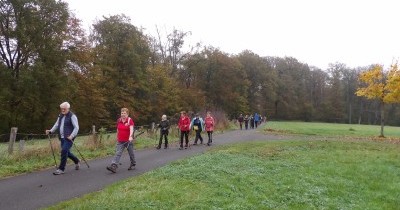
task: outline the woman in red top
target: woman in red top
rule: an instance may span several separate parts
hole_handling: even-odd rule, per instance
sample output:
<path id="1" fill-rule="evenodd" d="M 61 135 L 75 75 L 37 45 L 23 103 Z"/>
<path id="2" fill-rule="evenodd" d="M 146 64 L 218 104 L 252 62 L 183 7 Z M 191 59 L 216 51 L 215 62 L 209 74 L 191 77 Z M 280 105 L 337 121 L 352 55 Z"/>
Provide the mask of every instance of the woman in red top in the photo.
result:
<path id="1" fill-rule="evenodd" d="M 205 128 L 207 132 L 208 136 L 208 141 L 207 145 L 210 146 L 212 142 L 212 136 L 214 128 L 214 126 L 215 122 L 213 117 L 211 115 L 211 111 L 210 113 L 208 110 L 207 115 L 205 119 Z"/>
<path id="2" fill-rule="evenodd" d="M 181 116 L 178 123 L 178 128 L 179 128 L 181 132 L 180 139 L 180 148 L 178 149 L 182 150 L 183 148 L 183 138 L 185 135 L 185 149 L 187 149 L 189 141 L 188 138 L 189 133 L 190 129 L 190 120 L 187 116 L 185 111 L 182 111 L 181 114 Z"/>
<path id="3" fill-rule="evenodd" d="M 130 111 L 126 108 L 122 108 L 121 111 L 121 116 L 117 121 L 117 138 L 116 153 L 111 165 L 107 167 L 107 171 L 108 170 L 114 173 L 115 173 L 123 151 L 125 147 L 127 148 L 130 158 L 131 163 L 129 168 L 127 170 L 131 170 L 135 169 L 136 162 L 133 150 L 134 132 L 134 122 L 129 116 L 128 118 L 129 112 Z"/>

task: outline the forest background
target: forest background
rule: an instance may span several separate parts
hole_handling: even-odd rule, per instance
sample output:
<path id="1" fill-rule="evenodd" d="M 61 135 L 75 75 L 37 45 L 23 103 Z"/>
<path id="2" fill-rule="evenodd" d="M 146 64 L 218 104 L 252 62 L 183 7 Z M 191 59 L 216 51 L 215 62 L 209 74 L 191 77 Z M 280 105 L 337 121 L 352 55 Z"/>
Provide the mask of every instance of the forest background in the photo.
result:
<path id="1" fill-rule="evenodd" d="M 88 36 L 82 27 L 81 22 L 70 10 L 66 2 L 50 0 L 28 0 L 24 1 L 4 0 L 0 4 L 0 134 L 7 133 L 15 126 L 22 132 L 41 133 L 55 122 L 59 104 L 64 101 L 70 102 L 74 113 L 78 115 L 81 132 L 89 132 L 92 126 L 110 128 L 114 126 L 121 107 L 127 107 L 132 110 L 135 121 L 142 125 L 158 121 L 163 113 L 175 119 L 181 110 L 204 112 L 208 110 L 224 114 L 231 119 L 235 119 L 240 113 L 247 114 L 257 112 L 269 119 L 369 124 L 380 124 L 381 116 L 379 99 L 371 100 L 356 95 L 357 89 L 364 85 L 359 80 L 359 74 L 373 68 L 373 65 L 350 68 L 341 62 L 331 63 L 326 70 L 301 62 L 292 57 L 274 57 L 254 54 L 250 49 L 244 49 L 240 54 L 229 54 L 214 47 L 199 44 L 188 49 L 184 48 L 185 41 L 192 33 L 176 29 L 168 32 L 160 31 L 154 35 L 146 34 L 125 15 L 117 15 L 105 16 L 94 23 Z M 384 106 L 386 118 L 386 125 L 400 126 L 400 106 L 395 104 L 388 104 Z"/>

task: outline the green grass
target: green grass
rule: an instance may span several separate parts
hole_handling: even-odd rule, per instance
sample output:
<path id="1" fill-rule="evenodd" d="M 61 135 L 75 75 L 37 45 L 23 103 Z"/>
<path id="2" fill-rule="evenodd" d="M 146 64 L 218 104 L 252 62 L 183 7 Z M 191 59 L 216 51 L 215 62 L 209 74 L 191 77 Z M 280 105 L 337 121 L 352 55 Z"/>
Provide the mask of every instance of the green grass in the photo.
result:
<path id="1" fill-rule="evenodd" d="M 271 121 L 264 125 L 267 132 L 272 132 L 286 134 L 297 134 L 308 135 L 344 137 L 378 137 L 380 134 L 380 126 L 374 125 L 343 124 L 323 123 L 294 122 L 285 122 Z M 385 136 L 391 138 L 400 138 L 400 127 L 384 126 L 384 132 Z"/>
<path id="2" fill-rule="evenodd" d="M 400 205 L 400 145 L 368 141 L 361 142 L 329 141 L 284 141 L 279 141 L 245 143 L 219 147 L 208 153 L 179 161 L 137 177 L 116 183 L 99 192 L 92 193 L 76 199 L 58 204 L 49 209 L 398 209 Z"/>
<path id="3" fill-rule="evenodd" d="M 40 140 L 37 139 L 26 141 L 24 152 L 18 152 L 18 141 L 14 146 L 14 154 L 8 156 L 8 143 L 0 143 L 0 157 L 1 161 L 0 174 L 0 179 L 2 178 L 35 171 L 48 168 L 54 166 L 54 160 L 51 151 L 49 141 L 48 139 L 44 139 Z M 80 136 L 75 139 L 75 143 L 79 150 L 87 160 L 115 155 L 115 145 L 116 133 L 103 134 L 102 144 L 99 146 L 94 146 L 90 136 Z M 139 149 L 151 148 L 158 144 L 159 133 L 157 130 L 156 134 L 150 134 L 146 133 L 138 137 L 135 144 L 135 149 L 141 150 Z M 178 131 L 176 127 L 171 127 L 169 138 L 169 144 L 172 145 L 178 143 Z M 60 161 L 60 149 L 59 142 L 57 138 L 52 139 L 55 151 L 57 163 Z M 232 122 L 224 130 L 220 130 L 215 133 L 217 133 L 232 129 Z M 71 150 L 78 158 L 81 158 L 73 146 Z M 195 132 L 191 132 L 192 137 Z"/>
<path id="4" fill-rule="evenodd" d="M 18 152 L 18 141 L 14 146 L 14 154 L 8 156 L 8 143 L 0 143 L 0 149 L 1 164 L 0 171 L 0 178 L 3 178 L 20 174 L 27 173 L 55 166 L 54 165 L 54 160 L 51 151 L 49 141 L 48 139 L 37 140 L 26 140 L 24 152 Z M 80 136 L 75 139 L 75 143 L 79 150 L 87 160 L 103 157 L 110 156 L 115 154 L 115 144 L 116 134 L 114 133 L 103 135 L 102 145 L 98 146 L 94 146 L 89 136 Z M 143 134 L 137 138 L 135 145 L 135 149 L 141 149 L 153 147 L 156 141 L 154 140 L 160 136 L 158 135 L 153 135 Z M 53 138 L 52 140 L 57 162 L 58 164 L 60 160 L 60 146 L 58 138 Z M 174 133 L 169 136 L 170 143 L 174 144 L 178 139 Z M 78 158 L 81 158 L 79 154 L 73 146 L 71 150 Z"/>

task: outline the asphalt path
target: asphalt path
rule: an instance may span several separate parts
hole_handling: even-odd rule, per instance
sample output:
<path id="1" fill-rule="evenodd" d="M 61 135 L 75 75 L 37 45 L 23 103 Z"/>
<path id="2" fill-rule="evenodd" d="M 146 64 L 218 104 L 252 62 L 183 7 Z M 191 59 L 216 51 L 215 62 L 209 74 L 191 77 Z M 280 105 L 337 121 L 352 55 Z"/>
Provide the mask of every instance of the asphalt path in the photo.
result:
<path id="1" fill-rule="evenodd" d="M 129 166 L 129 158 L 125 150 L 121 161 L 122 165 L 117 169 L 117 173 L 113 174 L 105 169 L 111 163 L 112 157 L 108 157 L 89 161 L 90 169 L 82 161 L 80 170 L 74 170 L 74 165 L 68 165 L 65 171 L 65 174 L 56 176 L 52 174 L 55 169 L 49 169 L 0 180 L 0 210 L 25 209 L 36 209 L 50 206 L 91 192 L 98 191 L 113 183 L 130 177 L 139 175 L 154 169 L 165 165 L 176 160 L 202 153 L 216 145 L 257 140 L 265 140 L 280 139 L 281 137 L 273 135 L 264 135 L 261 130 L 236 130 L 214 135 L 213 145 L 209 147 L 205 145 L 196 145 L 184 150 L 179 150 L 177 145 L 172 145 L 167 149 L 148 149 L 135 151 L 135 155 L 137 163 L 136 169 L 131 171 L 126 170 Z M 203 133 L 203 138 L 206 139 L 207 134 Z"/>

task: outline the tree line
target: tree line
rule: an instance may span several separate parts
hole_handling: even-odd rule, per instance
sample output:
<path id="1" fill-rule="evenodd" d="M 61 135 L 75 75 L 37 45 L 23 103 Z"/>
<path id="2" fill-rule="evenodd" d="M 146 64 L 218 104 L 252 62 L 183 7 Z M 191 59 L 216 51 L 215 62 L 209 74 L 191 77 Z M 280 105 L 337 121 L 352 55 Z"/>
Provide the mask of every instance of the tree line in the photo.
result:
<path id="1" fill-rule="evenodd" d="M 229 118 L 236 118 L 239 114 L 258 112 L 269 119 L 284 120 L 318 121 L 344 123 L 380 124 L 380 100 L 371 100 L 360 97 L 355 94 L 361 83 L 357 76 L 371 67 L 350 68 L 341 63 L 331 63 L 327 69 L 323 69 L 303 63 L 292 57 L 280 57 L 260 56 L 250 50 L 244 50 L 238 54 L 230 54 L 211 46 L 197 45 L 185 50 L 185 40 L 191 33 L 175 29 L 165 36 L 158 30 L 156 35 L 145 34 L 144 30 L 134 25 L 128 16 L 122 15 L 105 16 L 93 24 L 89 35 L 85 34 L 79 19 L 69 10 L 67 2 L 51 0 L 5 0 L 0 2 L 0 123 L 0 133 L 7 133 L 12 126 L 18 126 L 20 131 L 33 132 L 41 132 L 53 124 L 58 111 L 58 105 L 64 101 L 69 101 L 78 117 L 81 130 L 89 130 L 92 125 L 113 127 L 121 106 L 134 110 L 134 118 L 143 125 L 158 120 L 162 114 L 173 116 L 181 110 L 196 111 L 215 110 L 224 111 Z M 400 107 L 395 104 L 385 105 L 386 124 L 400 125 Z"/>

